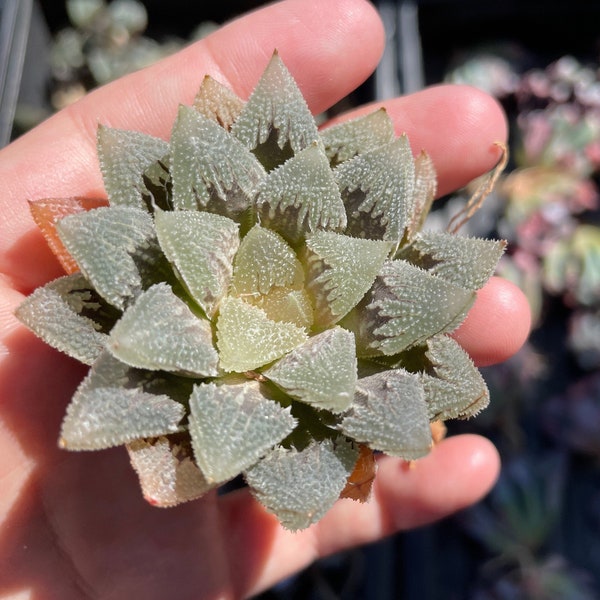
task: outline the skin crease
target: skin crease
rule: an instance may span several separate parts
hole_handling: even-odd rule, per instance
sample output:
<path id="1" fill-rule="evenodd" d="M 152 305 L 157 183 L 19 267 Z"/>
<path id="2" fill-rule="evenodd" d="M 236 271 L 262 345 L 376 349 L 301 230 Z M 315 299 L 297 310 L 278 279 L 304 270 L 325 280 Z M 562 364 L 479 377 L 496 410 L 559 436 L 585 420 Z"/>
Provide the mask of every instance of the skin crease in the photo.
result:
<path id="1" fill-rule="evenodd" d="M 245 16 L 171 58 L 92 93 L 0 152 L 0 273 L 0 535 L 0 598 L 73 599 L 167 598 L 174 587 L 182 600 L 243 598 L 264 589 L 324 555 L 441 518 L 480 499 L 494 483 L 500 466 L 497 452 L 487 440 L 473 434 L 446 439 L 410 469 L 402 461 L 382 456 L 372 497 L 366 505 L 343 499 L 317 524 L 297 534 L 286 531 L 243 490 L 218 498 L 212 493 L 195 502 L 164 511 L 149 506 L 142 500 L 135 475 L 122 448 L 93 453 L 71 453 L 59 450 L 56 441 L 65 407 L 86 369 L 44 345 L 15 321 L 13 310 L 33 288 L 61 274 L 60 268 L 46 247 L 29 214 L 26 199 L 74 195 L 105 196 L 95 154 L 95 131 L 98 123 L 146 132 L 167 139 L 179 103 L 190 103 L 205 72 L 211 74 L 246 99 L 276 46 L 316 114 L 357 87 L 374 70 L 384 45 L 383 25 L 367 0 L 286 0 Z M 506 139 L 506 122 L 495 101 L 472 88 L 440 86 L 385 103 L 399 133 L 407 132 L 415 153 L 425 147 L 436 164 L 441 194 L 456 188 L 495 166 L 499 151 L 492 143 Z M 522 292 L 506 282 L 495 278 L 479 293 L 477 302 L 455 337 L 479 364 L 493 364 L 515 353 L 524 341 L 529 329 L 529 311 Z"/>

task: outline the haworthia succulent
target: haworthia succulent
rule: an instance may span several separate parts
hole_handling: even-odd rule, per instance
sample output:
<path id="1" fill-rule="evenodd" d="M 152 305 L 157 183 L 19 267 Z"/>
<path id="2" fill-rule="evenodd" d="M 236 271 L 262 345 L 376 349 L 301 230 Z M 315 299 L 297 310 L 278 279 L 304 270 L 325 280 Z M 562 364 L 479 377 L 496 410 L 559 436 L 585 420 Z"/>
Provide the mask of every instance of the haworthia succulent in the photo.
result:
<path id="1" fill-rule="evenodd" d="M 117 317 L 97 295 L 90 284 L 79 272 L 55 280 L 46 285 L 35 290 L 19 307 L 16 312 L 17 317 L 47 343 L 53 347 L 86 364 L 91 365 L 103 350 L 108 336 L 102 330 L 106 320 L 113 320 Z"/>
<path id="2" fill-rule="evenodd" d="M 172 132 L 171 141 L 171 172 L 173 188 L 173 205 L 176 210 L 205 210 L 227 216 L 237 220 L 250 207 L 259 184 L 266 174 L 259 162 L 242 144 L 232 137 L 217 123 L 189 107 L 181 106 Z"/>
<path id="3" fill-rule="evenodd" d="M 164 370 L 206 377 L 217 376 L 218 355 L 213 345 L 210 322 L 193 314 L 189 307 L 173 293 L 172 289 L 164 282 L 153 286 L 143 293 L 138 298 L 125 312 L 111 331 L 107 346 L 113 355 L 124 363 L 134 367 L 152 370 Z"/>
<path id="4" fill-rule="evenodd" d="M 320 140 L 315 122 L 302 95 L 290 73 L 277 53 L 275 53 L 257 85 L 231 129 L 232 134 L 257 155 L 260 160 L 269 170 L 283 163 L 287 158 Z"/>
<path id="5" fill-rule="evenodd" d="M 155 226 L 160 245 L 167 258 L 174 266 L 190 294 L 209 317 L 213 316 L 221 299 L 225 295 L 230 284 L 233 270 L 233 260 L 240 244 L 238 224 L 226 217 L 209 213 L 193 211 L 178 211 L 168 212 L 160 211 L 155 214 Z"/>
<path id="6" fill-rule="evenodd" d="M 194 108 L 206 117 L 214 120 L 225 129 L 229 130 L 241 111 L 244 105 L 243 101 L 228 88 L 207 75 L 203 80 L 198 92 L 194 100 Z"/>
<path id="7" fill-rule="evenodd" d="M 319 520 L 331 507 L 339 496 L 358 458 L 358 450 L 342 438 L 333 441 L 313 442 L 302 450 L 277 448 L 245 473 L 246 479 L 257 498 L 269 511 L 275 514 L 285 528 L 293 530 L 303 529 Z"/>
<path id="8" fill-rule="evenodd" d="M 355 119 L 336 124 L 321 131 L 321 136 L 327 156 L 333 166 L 353 158 L 357 155 L 373 150 L 394 141 L 394 125 L 386 110 L 382 108 L 373 112 Z"/>
<path id="9" fill-rule="evenodd" d="M 158 245 L 151 216 L 143 210 L 126 206 L 104 207 L 67 216 L 57 224 L 57 230 L 64 245 L 76 262 L 85 276 L 94 286 L 97 292 L 108 302 L 121 310 L 142 292 L 145 283 L 142 276 L 142 263 L 154 261 L 158 253 Z"/>
<path id="10" fill-rule="evenodd" d="M 282 358 L 271 367 L 263 372 L 264 376 L 283 388 L 290 396 L 319 408 L 327 409 L 335 413 L 345 411 L 353 400 L 357 374 L 356 352 L 353 334 L 337 326 L 314 336 Z"/>
<path id="11" fill-rule="evenodd" d="M 168 153 L 169 146 L 166 141 L 138 132 L 128 131 L 106 127 L 101 125 L 98 129 L 97 142 L 99 159 L 105 187 L 111 206 L 127 206 L 144 209 L 145 203 L 143 196 L 148 192 L 143 179 L 143 174 L 145 170 Z"/>
<path id="12" fill-rule="evenodd" d="M 420 458 L 428 453 L 431 445 L 431 434 L 424 392 L 417 375 L 399 369 L 381 372 L 361 379 L 357 382 L 355 400 L 348 412 L 344 417 L 340 425 L 341 430 L 353 439 L 364 443 L 373 449 L 382 451 L 388 454 L 409 460 Z"/>
<path id="13" fill-rule="evenodd" d="M 342 230 L 346 225 L 346 216 L 343 202 L 325 154 L 318 144 L 314 143 L 271 172 L 261 185 L 256 200 L 258 214 L 262 224 L 280 233 L 286 240 L 295 245 L 304 239 L 308 233 L 320 230 Z"/>
<path id="14" fill-rule="evenodd" d="M 263 310 L 234 297 L 227 297 L 221 302 L 220 311 L 217 322 L 217 345 L 219 353 L 221 368 L 227 371 L 243 372 L 259 368 L 281 357 L 306 340 L 308 336 L 305 331 L 292 323 L 286 322 L 277 322 L 269 319 Z"/>
<path id="15" fill-rule="evenodd" d="M 378 353 L 393 355 L 422 342 L 436 334 L 452 331 L 461 323 L 475 299 L 475 293 L 449 282 L 403 260 L 396 260 L 385 263 L 371 291 L 365 306 L 361 308 L 358 333 L 359 343 L 365 354 Z"/>
<path id="16" fill-rule="evenodd" d="M 199 498 L 215 486 L 208 483 L 195 462 L 189 445 L 180 434 L 151 438 L 137 439 L 127 444 L 127 449 L 131 463 L 138 476 L 144 497 L 153 506 L 168 507 Z"/>
<path id="17" fill-rule="evenodd" d="M 123 444 L 141 438 L 159 436 L 178 431 L 180 422 L 185 414 L 184 406 L 163 394 L 154 394 L 146 392 L 138 375 L 107 353 L 102 353 L 94 364 L 90 372 L 79 387 L 67 409 L 67 413 L 62 425 L 60 445 L 71 450 L 95 450 Z"/>
<path id="18" fill-rule="evenodd" d="M 286 437 L 293 429 L 296 423 L 288 408 L 282 408 L 280 404 L 264 396 L 258 383 L 252 381 L 235 385 L 201 384 L 195 387 L 190 400 L 189 428 L 196 461 L 208 481 L 218 483 L 231 479 L 252 465 Z"/>

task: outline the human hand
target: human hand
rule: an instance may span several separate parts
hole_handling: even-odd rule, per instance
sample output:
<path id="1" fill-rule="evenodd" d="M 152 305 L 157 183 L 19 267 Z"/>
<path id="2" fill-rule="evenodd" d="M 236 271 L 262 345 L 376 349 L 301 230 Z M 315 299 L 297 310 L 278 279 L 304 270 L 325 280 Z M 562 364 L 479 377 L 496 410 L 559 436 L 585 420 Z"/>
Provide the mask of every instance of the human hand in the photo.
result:
<path id="1" fill-rule="evenodd" d="M 402 461 L 382 456 L 371 500 L 366 505 L 342 499 L 318 524 L 296 534 L 285 530 L 244 489 L 220 498 L 212 493 L 197 501 L 169 510 L 153 509 L 143 501 L 135 475 L 122 448 L 90 454 L 59 451 L 56 441 L 65 407 L 83 373 L 80 366 L 44 345 L 18 323 L 12 313 L 27 292 L 62 273 L 30 218 L 26 199 L 68 196 L 100 196 L 104 193 L 94 147 L 97 123 L 168 137 L 179 103 L 190 104 L 204 74 L 209 73 L 246 98 L 276 46 L 315 113 L 320 112 L 361 84 L 377 64 L 384 40 L 381 24 L 371 5 L 363 0 L 288 0 L 242 18 L 173 57 L 88 95 L 0 152 L 1 207 L 0 236 L 0 330 L 2 349 L 0 360 L 0 598 L 25 597 L 71 599 L 138 597 L 164 599 L 175 591 L 180 598 L 239 598 L 258 592 L 325 555 L 358 544 L 370 542 L 395 531 L 427 523 L 477 501 L 494 483 L 500 464 L 495 450 L 487 440 L 472 435 L 447 438 L 411 470 Z M 385 103 L 399 133 L 406 131 L 416 153 L 423 147 L 431 156 L 438 170 L 440 194 L 455 189 L 494 166 L 499 154 L 492 142 L 505 140 L 506 130 L 502 113 L 492 99 L 471 88 L 443 86 Z M 497 362 L 513 354 L 527 336 L 529 314 L 522 294 L 507 282 L 494 278 L 484 289 L 456 337 L 480 365 Z"/>

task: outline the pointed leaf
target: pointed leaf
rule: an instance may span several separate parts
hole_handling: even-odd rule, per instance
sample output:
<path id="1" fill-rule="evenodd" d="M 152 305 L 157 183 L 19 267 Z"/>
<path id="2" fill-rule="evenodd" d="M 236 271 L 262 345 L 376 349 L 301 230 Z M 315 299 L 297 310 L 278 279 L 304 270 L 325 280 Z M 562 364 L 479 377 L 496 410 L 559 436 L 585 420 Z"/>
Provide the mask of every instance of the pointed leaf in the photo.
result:
<path id="1" fill-rule="evenodd" d="M 320 135 L 324 145 L 326 153 L 332 165 L 336 165 L 352 158 L 357 155 L 373 150 L 394 141 L 394 125 L 385 108 L 380 108 L 370 114 L 337 124 L 320 131 Z"/>
<path id="2" fill-rule="evenodd" d="M 271 172 L 260 187 L 256 201 L 261 223 L 277 231 L 292 244 L 302 241 L 307 234 L 321 229 L 340 230 L 346 226 L 346 215 L 343 202 L 328 161 L 322 149 L 316 144 L 312 144 Z"/>
<path id="3" fill-rule="evenodd" d="M 60 262 L 66 273 L 70 274 L 80 270 L 76 263 L 66 250 L 60 239 L 56 230 L 56 223 L 65 216 L 103 206 L 108 204 L 105 199 L 99 199 L 79 197 L 70 197 L 66 198 L 47 198 L 29 202 L 30 211 L 36 224 L 40 229 L 50 248 Z"/>
<path id="4" fill-rule="evenodd" d="M 414 210 L 408 229 L 409 238 L 412 238 L 422 228 L 427 216 L 429 213 L 437 192 L 437 177 L 435 167 L 432 160 L 426 152 L 422 151 L 415 159 Z"/>
<path id="5" fill-rule="evenodd" d="M 292 397 L 317 407 L 337 413 L 346 410 L 352 401 L 357 377 L 357 365 L 354 338 L 353 334 L 341 328 L 337 327 L 314 336 L 288 354 L 263 373 L 268 378 L 285 390 Z"/>
<path id="6" fill-rule="evenodd" d="M 334 442 L 327 440 L 320 442 L 313 442 L 302 451 L 278 447 L 245 474 L 246 480 L 255 496 L 268 510 L 276 515 L 283 527 L 292 531 L 303 529 L 316 522 L 331 508 L 341 493 L 358 457 L 358 450 L 341 438 Z"/>
<path id="7" fill-rule="evenodd" d="M 105 187 L 111 206 L 129 206 L 144 209 L 146 205 L 142 196 L 147 193 L 142 174 L 149 166 L 167 154 L 169 150 L 168 143 L 163 140 L 138 132 L 110 128 L 100 125 L 98 129 L 97 138 L 98 154 Z"/>
<path id="8" fill-rule="evenodd" d="M 138 476 L 144 498 L 153 506 L 168 507 L 196 499 L 202 496 L 215 486 L 210 485 L 194 462 L 190 446 L 176 436 L 162 437 L 136 440 L 127 444 L 127 449 L 131 463 Z"/>
<path id="9" fill-rule="evenodd" d="M 359 447 L 359 456 L 354 468 L 347 481 L 346 485 L 340 494 L 340 498 L 349 498 L 363 503 L 368 501 L 370 497 L 377 470 L 377 464 L 374 451 L 362 443 Z"/>
<path id="10" fill-rule="evenodd" d="M 214 120 L 224 129 L 229 130 L 232 124 L 239 115 L 244 105 L 243 101 L 228 88 L 211 77 L 207 75 L 204 79 L 198 92 L 194 100 L 194 108 L 206 117 Z"/>
<path id="11" fill-rule="evenodd" d="M 93 450 L 115 446 L 141 438 L 158 436 L 176 432 L 185 413 L 183 405 L 166 396 L 149 393 L 145 391 L 137 373 L 118 361 L 107 353 L 103 353 L 97 360 L 73 397 L 62 425 L 60 445 L 71 450 Z"/>
<path id="12" fill-rule="evenodd" d="M 407 136 L 401 136 L 392 143 L 344 162 L 335 169 L 334 173 L 341 191 L 347 214 L 348 222 L 346 233 L 353 236 L 388 240 L 396 243 L 401 240 L 413 214 L 414 202 L 414 162 Z"/>
<path id="13" fill-rule="evenodd" d="M 258 382 L 247 382 L 239 385 L 227 385 L 201 384 L 195 387 L 190 400 L 189 428 L 196 461 L 208 481 L 216 483 L 223 482 L 233 478 L 254 464 L 293 430 L 297 422 L 292 416 L 289 408 L 283 409 L 280 404 L 262 395 Z"/>
<path id="14" fill-rule="evenodd" d="M 475 293 L 444 280 L 402 260 L 395 260 L 385 264 L 380 275 L 375 282 L 366 306 L 361 308 L 357 335 L 358 345 L 368 353 L 372 351 L 389 355 L 396 354 L 416 344 L 422 343 L 435 334 L 452 331 L 462 322 L 475 299 Z"/>
<path id="15" fill-rule="evenodd" d="M 475 415 L 487 406 L 489 402 L 489 393 L 484 379 L 467 354 L 456 341 L 446 335 L 440 335 L 429 340 L 426 355 L 431 363 L 431 368 L 421 376 L 427 399 L 429 419 L 434 420 L 446 420 L 452 418 L 467 418 Z"/>
<path id="16" fill-rule="evenodd" d="M 315 322 L 322 327 L 327 327 L 337 322 L 356 305 L 370 288 L 386 259 L 392 246 L 387 242 L 354 238 L 337 233 L 320 231 L 312 235 L 307 241 L 307 288 L 313 299 L 315 310 Z"/>
<path id="17" fill-rule="evenodd" d="M 256 224 L 247 234 L 242 241 L 235 258 L 232 285 L 232 293 L 238 296 L 248 296 L 268 294 L 274 286 L 298 289 L 302 287 L 304 276 L 303 268 L 291 247 L 277 233 Z"/>
<path id="18" fill-rule="evenodd" d="M 367 444 L 370 448 L 408 460 L 414 460 L 427 454 L 431 446 L 431 433 L 423 388 L 417 375 L 399 369 L 382 372 L 360 379 L 357 384 L 354 402 L 340 425 L 342 431 L 355 440 Z"/>
<path id="19" fill-rule="evenodd" d="M 108 302 L 122 310 L 129 301 L 141 293 L 144 284 L 140 269 L 140 263 L 155 258 L 158 248 L 152 218 L 147 212 L 131 207 L 105 207 L 71 215 L 64 218 L 57 224 L 57 229 L 64 245 L 76 261 L 82 272 L 102 297 Z"/>
<path id="20" fill-rule="evenodd" d="M 218 355 L 212 343 L 212 331 L 209 321 L 195 316 L 186 304 L 174 294 L 169 285 L 161 283 L 153 286 L 139 296 L 135 303 L 130 306 L 112 329 L 108 343 L 109 350 L 117 358 L 130 366 L 151 370 L 161 370 L 209 377 L 217 375 Z"/>
<path id="21" fill-rule="evenodd" d="M 272 288 L 268 294 L 262 295 L 244 296 L 244 301 L 260 308 L 264 311 L 268 318 L 274 321 L 280 321 L 292 323 L 301 328 L 311 329 L 313 322 L 313 311 L 311 301 L 309 296 L 305 289 L 295 290 L 276 286 Z"/>
<path id="22" fill-rule="evenodd" d="M 102 332 L 102 322 L 107 318 L 116 319 L 117 315 L 99 298 L 87 280 L 81 274 L 77 273 L 72 275 L 59 278 L 36 290 L 17 308 L 16 315 L 18 319 L 49 345 L 90 366 L 96 359 L 104 347 L 108 336 Z"/>
<path id="23" fill-rule="evenodd" d="M 232 133 L 249 149 L 253 151 L 265 167 L 269 170 L 282 163 L 292 155 L 299 152 L 319 139 L 317 127 L 306 103 L 294 80 L 277 53 L 275 53 L 250 97 L 231 129 Z"/>
<path id="24" fill-rule="evenodd" d="M 239 245 L 239 227 L 235 222 L 223 216 L 194 211 L 176 211 L 172 212 L 156 212 L 155 217 L 155 226 L 160 245 L 168 260 L 174 265 L 185 284 L 190 294 L 203 310 L 212 318 L 221 299 L 225 294 L 231 281 L 233 260 Z"/>
<path id="25" fill-rule="evenodd" d="M 465 288 L 473 290 L 481 288 L 492 275 L 501 256 L 506 246 L 504 241 L 470 238 L 443 232 L 422 232 L 417 234 L 413 242 L 403 250 L 400 256 L 438 276 L 448 281 Z"/>
<path id="26" fill-rule="evenodd" d="M 220 363 L 221 368 L 227 371 L 243 372 L 255 369 L 276 360 L 306 340 L 307 336 L 304 330 L 289 322 L 276 322 L 268 318 L 264 311 L 235 297 L 225 297 L 221 303 L 220 312 L 217 323 L 217 346 L 219 351 Z"/>
<path id="27" fill-rule="evenodd" d="M 233 137 L 215 121 L 206 117 L 189 107 L 181 106 L 171 135 L 171 171 L 173 187 L 173 206 L 179 210 L 205 210 L 239 220 L 241 214 L 251 206 L 260 181 L 265 177 L 265 171 L 256 158 L 237 140 Z"/>

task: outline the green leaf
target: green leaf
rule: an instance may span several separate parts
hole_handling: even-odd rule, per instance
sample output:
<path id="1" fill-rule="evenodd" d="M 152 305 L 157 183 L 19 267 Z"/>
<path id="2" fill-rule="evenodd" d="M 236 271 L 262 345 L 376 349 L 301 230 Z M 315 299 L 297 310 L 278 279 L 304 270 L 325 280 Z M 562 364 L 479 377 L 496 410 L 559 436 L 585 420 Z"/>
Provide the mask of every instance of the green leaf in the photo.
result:
<path id="1" fill-rule="evenodd" d="M 443 232 L 422 232 L 417 234 L 413 242 L 402 251 L 399 256 L 425 269 L 429 272 L 461 287 L 473 290 L 479 289 L 486 283 L 493 273 L 506 245 L 504 241 L 470 238 Z"/>
<path id="2" fill-rule="evenodd" d="M 337 413 L 346 410 L 352 401 L 357 377 L 357 364 L 354 339 L 353 334 L 337 326 L 312 337 L 285 356 L 262 374 L 278 385 L 291 396 L 308 404 Z"/>
<path id="3" fill-rule="evenodd" d="M 251 466 L 288 435 L 295 428 L 296 420 L 292 417 L 289 407 L 284 409 L 281 405 L 263 395 L 258 383 L 249 381 L 239 385 L 228 385 L 202 384 L 195 386 L 190 401 L 189 427 L 196 461 L 208 481 L 212 483 L 223 482 L 233 478 Z"/>
<path id="4" fill-rule="evenodd" d="M 437 192 L 437 177 L 435 167 L 432 160 L 426 152 L 422 151 L 415 159 L 414 210 L 408 229 L 409 238 L 412 238 L 422 227 L 429 213 Z"/>
<path id="5" fill-rule="evenodd" d="M 429 273 L 403 260 L 394 260 L 385 264 L 373 287 L 365 306 L 361 307 L 359 316 L 353 323 L 358 323 L 357 342 L 364 354 L 381 353 L 388 355 L 396 354 L 414 345 L 422 343 L 435 334 L 453 331 L 462 321 L 475 300 L 475 293 Z"/>
<path id="6" fill-rule="evenodd" d="M 143 390 L 143 377 L 107 353 L 102 353 L 94 364 L 89 373 L 77 390 L 68 408 L 62 426 L 60 446 L 72 450 L 94 450 L 120 445 L 139 438 L 154 437 L 176 432 L 185 413 L 184 407 L 167 396 L 149 393 Z"/>
<path id="7" fill-rule="evenodd" d="M 312 297 L 315 308 L 315 322 L 321 327 L 331 326 L 349 312 L 362 298 L 372 285 L 391 249 L 391 244 L 381 241 L 360 239 L 332 232 L 318 231 L 306 241 L 307 288 Z"/>
<path id="8" fill-rule="evenodd" d="M 255 496 L 268 510 L 276 515 L 283 527 L 293 531 L 303 529 L 318 521 L 335 503 L 344 487 L 358 457 L 358 450 L 342 438 L 338 438 L 335 442 L 328 440 L 321 442 L 313 442 L 301 451 L 278 447 L 257 464 L 245 473 L 246 480 Z"/>
<path id="9" fill-rule="evenodd" d="M 256 201 L 257 208 L 262 224 L 277 231 L 292 244 L 296 244 L 303 240 L 307 233 L 313 232 L 321 229 L 340 230 L 346 226 L 346 214 L 340 193 L 323 150 L 315 143 L 303 150 L 269 173 L 259 189 Z"/>
<path id="10" fill-rule="evenodd" d="M 489 393 L 484 379 L 468 355 L 455 340 L 445 335 L 440 335 L 429 340 L 426 355 L 431 364 L 430 368 L 421 375 L 428 405 L 428 415 L 431 420 L 445 420 L 453 418 L 467 418 L 475 415 L 489 404 Z"/>
<path id="11" fill-rule="evenodd" d="M 161 370 L 208 377 L 217 376 L 218 355 L 212 343 L 212 331 L 209 321 L 196 316 L 185 303 L 175 295 L 168 284 L 162 283 L 153 286 L 143 293 L 139 297 L 125 312 L 111 332 L 107 347 L 115 357 L 133 367 L 151 370 Z"/>
<path id="12" fill-rule="evenodd" d="M 81 270 L 97 291 L 107 302 L 122 310 L 133 299 L 141 293 L 144 283 L 141 271 L 144 271 L 143 263 L 154 263 L 159 251 L 151 215 L 143 210 L 127 206 L 103 207 L 70 215 L 57 222 L 57 230 L 62 242 Z"/>
<path id="13" fill-rule="evenodd" d="M 104 348 L 107 339 L 103 325 L 106 321 L 113 322 L 117 316 L 116 312 L 97 296 L 89 282 L 79 273 L 59 278 L 35 290 L 17 309 L 15 314 L 19 320 L 49 345 L 86 364 L 91 365 Z"/>
<path id="14" fill-rule="evenodd" d="M 341 423 L 340 428 L 345 434 L 375 450 L 379 450 L 387 454 L 412 461 L 429 453 L 432 441 L 424 394 L 418 375 L 412 374 L 400 369 L 389 371 L 384 371 L 358 380 L 354 402 Z"/>
<path id="15" fill-rule="evenodd" d="M 237 296 L 251 296 L 268 294 L 273 287 L 277 286 L 295 289 L 301 289 L 304 279 L 304 272 L 301 264 L 292 249 L 279 234 L 256 224 L 244 237 L 235 258 L 231 289 L 233 294 Z"/>
<path id="16" fill-rule="evenodd" d="M 173 186 L 173 206 L 179 210 L 205 210 L 239 220 L 244 212 L 252 206 L 254 197 L 260 181 L 265 177 L 265 171 L 256 158 L 247 149 L 216 122 L 204 116 L 190 107 L 181 106 L 171 135 L 171 171 Z"/>
<path id="17" fill-rule="evenodd" d="M 326 154 L 333 166 L 351 159 L 355 156 L 375 149 L 394 141 L 394 125 L 385 108 L 380 108 L 372 113 L 331 126 L 319 132 L 324 145 Z"/>
<path id="18" fill-rule="evenodd" d="M 138 132 L 115 129 L 100 125 L 97 134 L 97 145 L 99 160 L 105 188 L 112 206 L 129 206 L 145 210 L 146 205 L 143 196 L 148 193 L 142 174 L 149 167 L 168 153 L 169 149 L 168 143 L 163 140 Z"/>
<path id="19" fill-rule="evenodd" d="M 213 316 L 221 299 L 227 291 L 232 277 L 233 260 L 239 245 L 239 226 L 227 217 L 196 211 L 176 211 L 172 212 L 156 212 L 155 217 L 156 231 L 160 245 L 168 260 L 174 265 L 192 297 L 209 317 Z"/>
<path id="20" fill-rule="evenodd" d="M 195 465 L 189 444 L 175 434 L 168 437 L 163 436 L 154 438 L 136 440 L 127 444 L 127 449 L 131 463 L 138 476 L 144 498 L 153 506 L 168 507 L 199 498 L 215 486 L 207 482 L 199 468 Z"/>
<path id="21" fill-rule="evenodd" d="M 346 209 L 348 220 L 347 234 L 355 237 L 387 240 L 397 243 L 401 241 L 413 215 L 415 175 L 414 161 L 408 139 L 405 135 L 387 145 L 358 156 L 339 165 L 334 171 Z"/>
<path id="22" fill-rule="evenodd" d="M 293 323 L 301 328 L 311 329 L 313 322 L 313 310 L 311 300 L 305 289 L 295 290 L 276 286 L 270 289 L 268 294 L 262 295 L 244 296 L 245 301 L 264 310 L 267 317 L 272 320 Z"/>
<path id="23" fill-rule="evenodd" d="M 207 75 L 204 79 L 196 96 L 193 105 L 195 109 L 206 117 L 214 120 L 224 129 L 229 130 L 232 124 L 239 115 L 244 105 L 243 101 L 228 88 L 211 77 Z"/>
<path id="24" fill-rule="evenodd" d="M 257 156 L 268 171 L 284 162 L 290 157 L 319 140 L 318 130 L 308 107 L 296 83 L 278 55 L 275 52 L 257 85 L 231 129 L 233 135 Z"/>
<path id="25" fill-rule="evenodd" d="M 221 303 L 219 316 L 217 322 L 217 346 L 219 351 L 220 367 L 226 371 L 244 372 L 258 368 L 280 358 L 307 339 L 307 335 L 304 330 L 291 323 L 285 322 L 276 322 L 268 318 L 263 310 L 234 297 L 225 297 Z"/>

